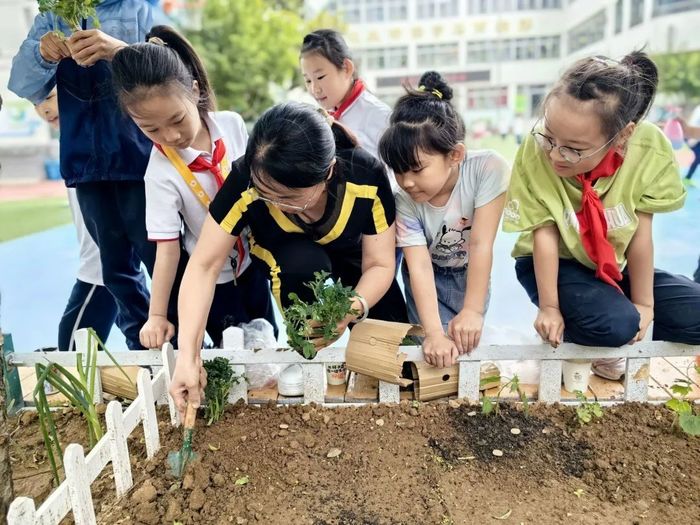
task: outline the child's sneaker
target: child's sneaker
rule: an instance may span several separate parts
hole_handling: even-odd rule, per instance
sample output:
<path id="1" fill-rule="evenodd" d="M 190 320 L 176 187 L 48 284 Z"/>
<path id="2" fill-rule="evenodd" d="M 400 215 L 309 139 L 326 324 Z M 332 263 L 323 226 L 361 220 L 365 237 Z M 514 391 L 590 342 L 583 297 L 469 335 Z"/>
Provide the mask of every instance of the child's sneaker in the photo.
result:
<path id="1" fill-rule="evenodd" d="M 626 358 L 607 358 L 605 359 L 599 359 L 594 361 L 592 365 L 592 370 L 594 374 L 602 378 L 614 381 L 620 380 L 624 375 L 626 367 Z"/>

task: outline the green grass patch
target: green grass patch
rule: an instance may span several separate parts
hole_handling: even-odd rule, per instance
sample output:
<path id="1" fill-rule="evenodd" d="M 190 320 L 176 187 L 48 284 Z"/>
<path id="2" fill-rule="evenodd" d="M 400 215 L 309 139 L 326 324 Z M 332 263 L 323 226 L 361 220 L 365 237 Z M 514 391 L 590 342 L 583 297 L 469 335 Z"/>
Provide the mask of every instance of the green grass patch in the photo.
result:
<path id="1" fill-rule="evenodd" d="M 47 229 L 72 222 L 72 218 L 67 199 L 63 197 L 48 198 L 0 202 L 0 242 L 3 242 L 46 230 Z"/>
<path id="2" fill-rule="evenodd" d="M 500 154 L 512 165 L 518 148 L 515 138 L 511 135 L 508 135 L 505 140 L 500 137 L 500 135 L 490 135 L 480 139 L 468 138 L 466 142 L 467 149 L 489 149 L 497 151 Z"/>

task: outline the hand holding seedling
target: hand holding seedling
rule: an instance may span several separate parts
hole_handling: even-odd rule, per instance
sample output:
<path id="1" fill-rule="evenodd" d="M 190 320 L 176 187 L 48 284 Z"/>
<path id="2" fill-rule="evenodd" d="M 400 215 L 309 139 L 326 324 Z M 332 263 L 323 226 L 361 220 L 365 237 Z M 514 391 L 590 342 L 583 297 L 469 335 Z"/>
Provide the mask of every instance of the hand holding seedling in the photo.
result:
<path id="1" fill-rule="evenodd" d="M 302 300 L 294 293 L 288 294 L 292 304 L 283 310 L 289 345 L 307 359 L 313 359 L 319 349 L 329 346 L 341 336 L 349 324 L 363 313 L 361 303 L 352 287 L 346 287 L 338 280 L 327 285 L 326 281 L 330 275 L 326 272 L 316 272 L 314 281 L 305 284 L 313 291 L 314 301 L 310 304 Z"/>
<path id="2" fill-rule="evenodd" d="M 473 309 L 464 307 L 448 324 L 448 334 L 454 341 L 460 355 L 465 353 L 470 354 L 479 344 L 484 322 L 484 318 L 482 313 Z"/>
<path id="3" fill-rule="evenodd" d="M 536 330 L 545 343 L 549 343 L 553 348 L 557 348 L 562 343 L 564 328 L 564 320 L 558 307 L 552 306 L 541 306 L 538 311 L 538 314 L 534 324 Z"/>
<path id="4" fill-rule="evenodd" d="M 443 368 L 451 366 L 455 364 L 459 356 L 459 352 L 457 346 L 453 340 L 441 331 L 427 333 L 423 341 L 422 346 L 425 361 L 429 364 L 438 368 Z"/>
<path id="5" fill-rule="evenodd" d="M 192 356 L 191 359 L 181 353 L 176 360 L 175 369 L 171 380 L 169 392 L 173 400 L 180 415 L 181 420 L 184 420 L 186 409 L 188 402 L 196 408 L 199 408 L 207 383 L 207 374 L 199 355 Z"/>
<path id="6" fill-rule="evenodd" d="M 106 60 L 111 61 L 117 51 L 122 48 L 128 46 L 125 42 L 110 36 L 98 29 L 75 31 L 66 41 L 71 52 L 72 57 L 80 66 L 90 66 L 94 64 L 99 60 Z"/>
<path id="7" fill-rule="evenodd" d="M 59 62 L 61 59 L 70 57 L 71 53 L 64 39 L 55 32 L 51 31 L 42 36 L 39 42 L 39 52 L 43 59 L 50 62 Z"/>

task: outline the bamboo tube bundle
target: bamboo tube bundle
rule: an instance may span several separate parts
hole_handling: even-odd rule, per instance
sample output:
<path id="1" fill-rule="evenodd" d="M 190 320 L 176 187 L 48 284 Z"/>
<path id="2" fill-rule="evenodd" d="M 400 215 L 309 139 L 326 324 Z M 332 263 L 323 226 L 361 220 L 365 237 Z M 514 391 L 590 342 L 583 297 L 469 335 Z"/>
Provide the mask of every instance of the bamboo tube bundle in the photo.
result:
<path id="1" fill-rule="evenodd" d="M 100 375 L 103 392 L 115 395 L 115 396 L 130 400 L 134 400 L 138 394 L 137 389 L 137 377 L 141 367 L 135 366 L 124 366 L 122 369 L 124 373 L 117 367 L 100 367 Z M 124 372 L 129 378 L 125 377 Z"/>
<path id="2" fill-rule="evenodd" d="M 346 351 L 346 365 L 349 370 L 376 378 L 389 383 L 407 386 L 411 384 L 412 380 L 401 377 L 402 367 L 407 355 L 399 352 L 399 345 L 407 335 L 423 336 L 423 329 L 419 326 L 410 324 L 367 319 L 353 327 Z"/>

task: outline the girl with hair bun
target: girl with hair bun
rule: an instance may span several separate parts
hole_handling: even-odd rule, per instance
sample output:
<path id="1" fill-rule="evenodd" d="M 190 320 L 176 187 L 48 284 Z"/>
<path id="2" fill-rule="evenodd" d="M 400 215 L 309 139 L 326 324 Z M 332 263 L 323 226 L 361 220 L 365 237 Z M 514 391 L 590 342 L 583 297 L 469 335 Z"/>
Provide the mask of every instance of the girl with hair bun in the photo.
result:
<path id="1" fill-rule="evenodd" d="M 518 279 L 539 311 L 534 325 L 540 336 L 554 347 L 565 341 L 583 345 L 616 347 L 642 340 L 653 319 L 653 339 L 700 345 L 700 284 L 654 268 L 652 232 L 652 215 L 682 208 L 686 195 L 670 143 L 655 125 L 643 121 L 654 99 L 658 80 L 657 67 L 645 53 L 636 51 L 617 61 L 602 57 L 583 58 L 568 69 L 543 101 L 541 117 L 517 153 L 504 216 L 504 231 L 522 232 L 513 251 Z M 606 359 L 593 363 L 594 373 L 609 379 L 619 379 L 624 372 L 625 359 Z"/>
<path id="2" fill-rule="evenodd" d="M 159 348 L 175 335 L 177 320 L 165 312 L 169 297 L 176 297 L 187 258 L 193 251 L 206 218 L 210 202 L 223 185 L 230 171 L 231 162 L 244 155 L 248 136 L 244 121 L 239 114 L 229 111 L 216 111 L 214 96 L 203 64 L 188 41 L 173 29 L 166 26 L 154 26 L 147 36 L 147 42 L 131 45 L 117 52 L 112 63 L 114 84 L 121 106 L 153 144 L 145 177 L 146 205 L 146 225 L 149 240 L 156 242 L 156 257 L 148 319 L 139 332 L 141 343 L 148 348 Z M 205 329 L 216 347 L 221 346 L 223 330 L 228 326 L 264 317 L 275 326 L 271 299 L 265 274 L 256 267 L 252 267 L 247 237 L 243 234 L 228 255 L 229 262 L 218 275 Z"/>
<path id="3" fill-rule="evenodd" d="M 399 99 L 392 113 L 389 127 L 381 138 L 379 149 L 382 159 L 394 172 L 401 189 L 396 195 L 397 221 L 397 246 L 402 248 L 405 261 L 402 267 L 410 321 L 423 324 L 426 336 L 422 344 L 426 362 L 440 368 L 453 365 L 460 354 L 471 351 L 479 344 L 488 300 L 494 241 L 502 212 L 509 175 L 509 166 L 501 156 L 490 150 L 467 151 L 465 144 L 465 124 L 451 103 L 452 90 L 437 72 L 427 72 L 421 77 L 418 89 L 407 89 L 407 93 Z"/>

